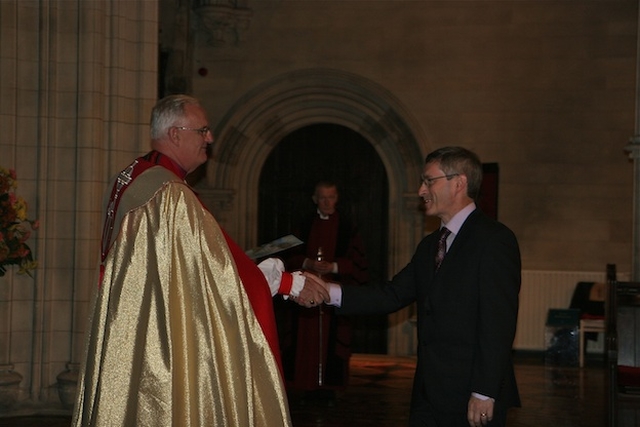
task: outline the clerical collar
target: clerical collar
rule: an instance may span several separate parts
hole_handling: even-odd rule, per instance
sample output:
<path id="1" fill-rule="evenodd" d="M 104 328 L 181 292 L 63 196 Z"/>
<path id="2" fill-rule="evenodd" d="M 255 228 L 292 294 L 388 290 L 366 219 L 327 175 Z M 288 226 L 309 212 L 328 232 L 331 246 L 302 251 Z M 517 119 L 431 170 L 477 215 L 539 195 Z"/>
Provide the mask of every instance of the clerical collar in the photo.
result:
<path id="1" fill-rule="evenodd" d="M 151 163 L 162 166 L 176 174 L 179 177 L 184 180 L 188 173 L 171 158 L 157 151 L 153 150 L 143 157 L 146 160 Z"/>
<path id="2" fill-rule="evenodd" d="M 319 214 L 320 219 L 327 220 L 330 218 L 331 214 L 327 215 L 323 214 L 318 207 L 317 212 L 318 216 Z"/>

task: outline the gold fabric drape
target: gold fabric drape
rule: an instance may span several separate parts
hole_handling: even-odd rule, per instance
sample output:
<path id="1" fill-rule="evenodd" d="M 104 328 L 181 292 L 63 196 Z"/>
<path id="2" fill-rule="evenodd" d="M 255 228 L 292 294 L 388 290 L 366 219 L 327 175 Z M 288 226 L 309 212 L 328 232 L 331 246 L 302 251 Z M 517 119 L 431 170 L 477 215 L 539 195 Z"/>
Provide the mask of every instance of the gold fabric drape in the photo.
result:
<path id="1" fill-rule="evenodd" d="M 94 300 L 86 348 L 86 358 L 82 365 L 74 421 L 75 426 L 270 426 L 290 426 L 286 396 L 278 366 L 253 312 L 222 233 L 214 218 L 202 205 L 189 187 L 163 168 L 152 168 L 133 181 L 121 202 L 114 240 L 105 263 L 104 278 Z"/>

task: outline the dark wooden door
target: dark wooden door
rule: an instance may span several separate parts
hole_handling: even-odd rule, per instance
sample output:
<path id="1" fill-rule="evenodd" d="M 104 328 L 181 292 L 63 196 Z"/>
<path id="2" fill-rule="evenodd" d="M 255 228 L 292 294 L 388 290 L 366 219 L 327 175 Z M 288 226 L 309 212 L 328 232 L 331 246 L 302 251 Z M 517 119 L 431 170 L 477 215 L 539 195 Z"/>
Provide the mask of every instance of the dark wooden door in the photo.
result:
<path id="1" fill-rule="evenodd" d="M 271 153 L 261 170 L 259 196 L 259 225 L 258 229 L 259 243 L 264 243 L 290 233 L 298 224 L 301 218 L 313 210 L 314 206 L 311 198 L 316 182 L 322 179 L 336 182 L 339 190 L 339 207 L 341 211 L 348 211 L 355 220 L 365 245 L 372 282 L 386 279 L 387 274 L 388 194 L 388 182 L 385 169 L 375 149 L 360 134 L 342 126 L 331 124 L 316 124 L 299 129 L 286 136 Z M 352 351 L 362 353 L 386 353 L 387 327 L 386 316 L 359 316 L 352 318 L 353 341 Z"/>

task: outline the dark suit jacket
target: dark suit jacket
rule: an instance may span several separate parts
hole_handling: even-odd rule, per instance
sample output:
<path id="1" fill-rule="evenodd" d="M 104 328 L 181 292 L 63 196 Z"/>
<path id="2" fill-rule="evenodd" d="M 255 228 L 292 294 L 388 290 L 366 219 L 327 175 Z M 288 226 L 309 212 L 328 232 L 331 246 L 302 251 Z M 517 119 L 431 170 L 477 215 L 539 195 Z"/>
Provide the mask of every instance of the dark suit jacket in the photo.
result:
<path id="1" fill-rule="evenodd" d="M 438 232 L 430 234 L 421 241 L 409 264 L 388 283 L 362 287 L 344 286 L 341 314 L 390 313 L 417 301 L 418 358 L 412 396 L 412 410 L 429 403 L 438 410 L 449 412 L 466 411 L 471 391 L 496 398 L 496 404 L 504 407 L 519 406 L 520 402 L 512 362 L 512 345 L 516 330 L 521 271 L 519 247 L 514 234 L 504 225 L 491 219 L 477 209 L 465 221 L 437 272 L 434 263 Z"/>

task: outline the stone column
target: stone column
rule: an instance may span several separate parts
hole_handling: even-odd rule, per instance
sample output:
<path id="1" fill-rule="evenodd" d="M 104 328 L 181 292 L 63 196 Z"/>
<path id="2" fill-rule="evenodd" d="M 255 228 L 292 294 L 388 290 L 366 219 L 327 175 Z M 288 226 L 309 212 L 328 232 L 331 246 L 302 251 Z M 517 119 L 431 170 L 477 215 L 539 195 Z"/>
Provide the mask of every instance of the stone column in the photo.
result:
<path id="1" fill-rule="evenodd" d="M 55 378 L 57 395 L 64 408 L 71 409 L 74 403 L 78 372 L 84 348 L 84 341 L 91 295 L 97 288 L 97 268 L 102 227 L 102 199 L 110 177 L 128 165 L 135 157 L 150 150 L 148 125 L 151 109 L 157 99 L 158 1 L 130 2 L 99 1 L 72 3 L 78 8 L 78 28 L 74 35 L 78 44 L 77 55 L 70 59 L 78 70 L 75 81 L 69 83 L 77 88 L 76 123 L 73 134 L 75 158 L 74 168 L 75 182 L 73 204 L 75 221 L 69 225 L 73 232 L 72 285 L 67 296 L 71 301 L 70 337 L 68 358 L 63 370 L 58 372 Z"/>
<path id="2" fill-rule="evenodd" d="M 74 382 L 82 352 L 90 297 L 96 286 L 102 194 L 110 177 L 134 157 L 149 150 L 149 113 L 157 97 L 158 2 L 153 0 L 140 2 L 128 1 L 0 0 L 0 74 L 0 121 L 3 135 L 0 145 L 2 166 L 17 169 L 21 195 L 28 201 L 30 217 L 38 218 L 41 224 L 32 246 L 39 264 L 33 278 L 14 276 L 0 283 L 0 386 L 7 385 L 10 403 L 18 387 L 18 399 L 30 399 L 30 405 L 69 406 L 74 394 L 66 389 Z"/>
<path id="3" fill-rule="evenodd" d="M 9 411 L 14 406 L 18 399 L 19 393 L 19 385 L 22 380 L 22 376 L 18 373 L 14 371 L 14 366 L 11 364 L 2 364 L 0 367 L 0 413 Z"/>
<path id="4" fill-rule="evenodd" d="M 633 177 L 634 181 L 633 192 L 633 229 L 632 252 L 632 262 L 631 281 L 640 281 L 640 185 L 640 31 L 638 34 L 636 58 L 637 63 L 636 68 L 636 77 L 635 136 L 630 139 L 630 143 L 624 148 L 630 153 L 629 156 L 633 161 L 634 165 L 634 170 Z M 639 10 L 638 22 L 640 26 L 640 12 Z"/>
<path id="5" fill-rule="evenodd" d="M 632 257 L 631 263 L 632 267 L 632 275 L 631 280 L 636 281 L 640 281 L 640 261 L 638 258 L 640 255 L 640 135 L 637 135 L 630 139 L 630 144 L 624 148 L 629 152 L 629 156 L 633 161 L 633 178 L 634 182 L 633 191 L 633 212 Z"/>
<path id="6" fill-rule="evenodd" d="M 11 362 L 11 340 L 12 336 L 11 332 L 12 318 L 12 288 L 13 284 L 12 277 L 6 277 L 14 274 L 13 268 L 9 268 L 7 272 L 7 276 L 0 278 L 0 323 L 4 324 L 0 334 L 0 343 L 4 342 L 5 346 L 0 344 L 0 414 L 10 411 L 15 405 L 19 399 L 20 393 L 20 386 L 24 376 L 15 371 L 15 367 Z"/>

